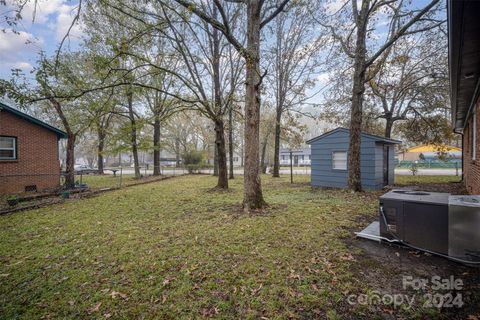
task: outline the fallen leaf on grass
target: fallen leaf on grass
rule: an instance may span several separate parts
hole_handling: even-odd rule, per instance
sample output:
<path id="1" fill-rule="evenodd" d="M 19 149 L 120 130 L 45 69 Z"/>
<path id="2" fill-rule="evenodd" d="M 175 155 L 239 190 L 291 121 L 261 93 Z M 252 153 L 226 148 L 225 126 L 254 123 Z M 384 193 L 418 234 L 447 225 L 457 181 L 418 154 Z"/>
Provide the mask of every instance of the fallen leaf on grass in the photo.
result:
<path id="1" fill-rule="evenodd" d="M 95 305 L 95 306 L 88 310 L 89 315 L 90 314 L 96 312 L 98 312 L 100 307 L 102 304 L 102 302 L 99 302 L 99 303 Z"/>
<path id="2" fill-rule="evenodd" d="M 127 297 L 127 295 L 121 292 L 114 291 L 113 290 L 110 294 L 111 297 L 115 299 L 118 295 L 119 296 L 123 299 L 126 299 Z"/>
<path id="3" fill-rule="evenodd" d="M 393 309 L 388 307 L 384 307 L 383 310 L 384 312 L 389 314 L 393 314 Z"/>
<path id="4" fill-rule="evenodd" d="M 164 279 L 162 283 L 164 287 L 165 286 L 167 285 L 172 281 L 176 279 L 173 277 L 172 278 L 168 277 Z"/>
<path id="5" fill-rule="evenodd" d="M 201 311 L 202 316 L 207 317 L 209 317 L 218 314 L 219 310 L 215 307 L 210 307 L 208 308 L 202 308 Z"/>
<path id="6" fill-rule="evenodd" d="M 290 270 L 290 274 L 289 274 L 288 278 L 292 279 L 301 280 L 301 276 L 299 274 L 295 274 L 295 270 L 291 269 L 293 270 Z"/>
<path id="7" fill-rule="evenodd" d="M 251 294 L 254 295 L 260 291 L 262 289 L 263 285 L 264 284 L 260 284 L 260 286 L 256 289 L 251 289 Z"/>
<path id="8" fill-rule="evenodd" d="M 341 260 L 346 261 L 355 261 L 355 259 L 352 254 L 348 253 L 345 254 L 345 255 L 341 257 Z"/>

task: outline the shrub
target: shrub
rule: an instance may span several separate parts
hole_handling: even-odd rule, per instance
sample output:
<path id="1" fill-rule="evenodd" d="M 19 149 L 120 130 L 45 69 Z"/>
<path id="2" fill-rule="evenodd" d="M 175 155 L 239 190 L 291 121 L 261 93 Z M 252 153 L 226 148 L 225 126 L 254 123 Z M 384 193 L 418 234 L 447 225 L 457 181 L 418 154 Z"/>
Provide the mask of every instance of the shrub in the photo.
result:
<path id="1" fill-rule="evenodd" d="M 14 206 L 18 204 L 19 200 L 18 196 L 15 195 L 11 195 L 7 197 L 7 202 L 10 206 Z"/>
<path id="2" fill-rule="evenodd" d="M 198 173 L 199 171 L 200 170 L 206 167 L 204 160 L 203 152 L 195 150 L 191 150 L 186 152 L 183 154 L 183 159 L 185 166 L 187 170 L 190 174 L 194 173 Z"/>

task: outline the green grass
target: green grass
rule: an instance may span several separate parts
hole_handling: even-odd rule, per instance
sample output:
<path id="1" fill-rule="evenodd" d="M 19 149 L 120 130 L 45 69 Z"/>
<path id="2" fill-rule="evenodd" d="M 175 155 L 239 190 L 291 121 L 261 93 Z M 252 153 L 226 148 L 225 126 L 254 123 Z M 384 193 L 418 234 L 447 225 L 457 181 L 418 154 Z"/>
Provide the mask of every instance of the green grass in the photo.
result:
<path id="1" fill-rule="evenodd" d="M 154 183 L 136 186 L 81 200 L 73 200 L 49 207 L 0 217 L 0 318 L 9 319 L 60 318 L 185 319 L 208 317 L 236 319 L 257 319 L 261 317 L 272 319 L 303 318 L 340 318 L 354 315 L 357 309 L 346 304 L 346 295 L 353 292 L 365 292 L 369 287 L 353 273 L 356 263 L 353 256 L 360 249 L 352 249 L 344 239 L 352 237 L 352 229 L 362 225 L 359 217 L 376 215 L 376 193 L 355 194 L 340 190 L 312 190 L 307 182 L 308 176 L 295 176 L 296 184 L 289 184 L 287 176 L 278 180 L 263 176 L 264 194 L 270 206 L 264 213 L 247 215 L 240 208 L 243 190 L 240 177 L 231 182 L 231 192 L 211 192 L 216 180 L 208 176 L 185 176 Z"/>
<path id="2" fill-rule="evenodd" d="M 439 175 L 435 176 L 435 175 L 430 176 L 414 175 L 416 176 L 410 175 L 395 175 L 395 185 L 406 185 L 429 184 L 440 184 L 456 182 L 461 182 L 461 176 L 449 176 Z"/>

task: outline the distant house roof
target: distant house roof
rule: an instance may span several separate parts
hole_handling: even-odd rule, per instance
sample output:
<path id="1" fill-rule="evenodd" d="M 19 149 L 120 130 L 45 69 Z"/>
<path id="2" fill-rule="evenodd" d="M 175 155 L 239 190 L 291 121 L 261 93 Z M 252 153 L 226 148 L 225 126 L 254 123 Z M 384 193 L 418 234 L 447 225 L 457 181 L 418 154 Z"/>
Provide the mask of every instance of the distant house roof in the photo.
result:
<path id="1" fill-rule="evenodd" d="M 463 149 L 454 146 L 442 145 L 436 145 L 431 144 L 427 145 L 421 145 L 413 147 L 410 148 L 405 151 L 407 152 L 461 152 L 462 150 Z"/>
<path id="2" fill-rule="evenodd" d="M 165 159 L 176 159 L 176 155 L 170 152 L 165 150 L 161 150 L 160 153 L 160 158 Z"/>
<path id="3" fill-rule="evenodd" d="M 400 141 L 383 137 L 362 132 L 362 134 L 361 132 L 362 137 L 369 138 L 374 140 L 383 142 L 391 144 L 399 144 L 402 142 Z M 349 133 L 349 129 L 348 129 L 340 127 L 325 133 L 321 135 L 306 141 L 307 144 L 311 144 L 316 141 L 323 138 L 336 133 L 338 132 L 342 132 Z"/>
<path id="4" fill-rule="evenodd" d="M 289 154 L 290 152 L 295 153 L 304 154 L 308 155 L 311 154 L 311 150 L 310 147 L 304 147 L 300 148 L 291 148 L 293 149 L 287 148 L 282 148 L 278 151 L 281 153 L 287 153 Z"/>
<path id="5" fill-rule="evenodd" d="M 63 131 L 48 124 L 40 120 L 20 111 L 5 104 L 1 102 L 0 103 L 0 111 L 4 111 L 9 112 L 23 119 L 32 123 L 40 126 L 57 134 L 58 139 L 63 138 L 67 138 L 67 134 Z"/>
<path id="6" fill-rule="evenodd" d="M 480 11 L 480 1 L 467 1 L 447 0 L 449 59 L 450 87 L 452 124 L 455 132 L 462 133 L 467 119 L 472 109 L 472 107 L 480 93 L 480 36 L 480 20 L 478 15 Z"/>

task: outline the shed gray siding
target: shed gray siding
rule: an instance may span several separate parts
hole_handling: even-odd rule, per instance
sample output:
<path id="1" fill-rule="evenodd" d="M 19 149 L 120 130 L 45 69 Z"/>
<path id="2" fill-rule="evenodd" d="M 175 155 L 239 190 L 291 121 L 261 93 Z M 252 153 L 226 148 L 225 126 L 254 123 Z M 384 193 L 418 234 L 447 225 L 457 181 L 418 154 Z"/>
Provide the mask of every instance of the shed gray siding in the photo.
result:
<path id="1" fill-rule="evenodd" d="M 347 187 L 348 175 L 348 170 L 339 170 L 333 169 L 332 160 L 332 153 L 335 151 L 343 151 L 348 152 L 349 142 L 349 133 L 347 129 L 333 130 L 333 131 L 317 138 L 311 140 L 311 180 L 312 186 L 343 188 Z M 378 141 L 372 136 L 362 134 L 361 141 L 361 179 L 362 187 L 366 189 L 378 189 L 383 187 L 383 145 L 387 142 Z M 389 152 L 389 184 L 393 183 L 394 175 L 394 144 L 388 144 L 390 149 Z"/>

